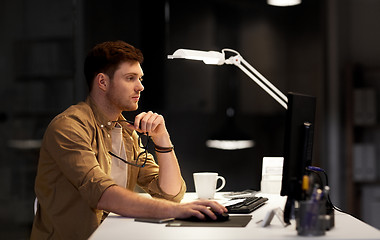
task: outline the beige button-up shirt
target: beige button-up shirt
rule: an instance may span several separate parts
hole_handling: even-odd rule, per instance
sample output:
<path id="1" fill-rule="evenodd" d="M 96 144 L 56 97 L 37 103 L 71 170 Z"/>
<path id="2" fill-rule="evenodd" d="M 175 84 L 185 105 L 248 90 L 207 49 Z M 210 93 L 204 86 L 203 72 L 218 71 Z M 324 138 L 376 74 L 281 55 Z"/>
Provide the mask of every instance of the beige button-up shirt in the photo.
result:
<path id="1" fill-rule="evenodd" d="M 87 239 L 99 225 L 102 219 L 103 211 L 96 209 L 99 200 L 106 189 L 112 185 L 116 185 L 110 176 L 111 168 L 111 157 L 109 153 L 112 149 L 111 131 L 114 125 L 101 113 L 89 96 L 86 101 L 70 107 L 52 120 L 45 133 L 41 147 L 35 186 L 35 190 L 39 204 L 33 225 L 31 239 Z M 158 181 L 158 166 L 154 161 L 153 156 L 149 154 L 147 163 L 143 168 L 128 166 L 128 179 L 126 188 L 132 190 L 138 185 L 154 197 L 167 199 L 173 201 L 179 202 L 187 189 L 183 180 L 180 193 L 176 196 L 168 195 L 160 189 Z M 127 158 L 135 159 L 140 151 L 137 133 L 123 126 L 123 136 Z"/>

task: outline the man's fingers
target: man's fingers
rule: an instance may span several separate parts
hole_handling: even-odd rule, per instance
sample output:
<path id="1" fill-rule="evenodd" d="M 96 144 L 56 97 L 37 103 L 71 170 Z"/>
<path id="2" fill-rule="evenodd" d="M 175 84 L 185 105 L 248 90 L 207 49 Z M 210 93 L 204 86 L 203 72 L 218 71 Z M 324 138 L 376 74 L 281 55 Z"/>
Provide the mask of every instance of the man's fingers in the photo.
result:
<path id="1" fill-rule="evenodd" d="M 213 201 L 205 200 L 198 200 L 193 202 L 184 204 L 188 206 L 185 206 L 191 209 L 191 216 L 194 216 L 200 219 L 204 219 L 206 215 L 215 220 L 217 218 L 214 212 L 221 214 L 227 211 L 227 209 L 223 206 L 217 202 Z"/>
<path id="2" fill-rule="evenodd" d="M 158 126 L 164 122 L 163 117 L 162 115 L 150 111 L 148 112 L 143 112 L 136 116 L 135 121 L 135 127 L 138 126 L 139 128 L 139 132 L 146 132 L 150 133 L 155 131 Z"/>
<path id="3" fill-rule="evenodd" d="M 220 213 L 227 212 L 227 209 L 222 205 L 215 201 L 203 200 L 199 200 L 195 202 L 198 204 L 200 204 L 206 206 L 210 208 L 214 211 Z"/>

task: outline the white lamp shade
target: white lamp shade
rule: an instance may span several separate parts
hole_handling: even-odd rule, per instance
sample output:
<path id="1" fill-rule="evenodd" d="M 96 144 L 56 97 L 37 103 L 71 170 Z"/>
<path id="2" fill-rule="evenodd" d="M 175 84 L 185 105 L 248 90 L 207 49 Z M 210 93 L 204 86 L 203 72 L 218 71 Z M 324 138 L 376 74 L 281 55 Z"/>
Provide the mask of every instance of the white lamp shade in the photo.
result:
<path id="1" fill-rule="evenodd" d="M 172 54 L 174 55 L 168 55 L 168 59 L 172 59 L 179 58 L 194 60 L 200 60 L 204 62 L 206 64 L 220 65 L 224 64 L 225 60 L 224 54 L 220 52 L 212 51 L 202 51 L 196 50 L 182 49 L 178 49 Z"/>
<path id="2" fill-rule="evenodd" d="M 269 5 L 278 6 L 292 6 L 297 5 L 301 3 L 301 0 L 267 0 L 267 2 Z"/>

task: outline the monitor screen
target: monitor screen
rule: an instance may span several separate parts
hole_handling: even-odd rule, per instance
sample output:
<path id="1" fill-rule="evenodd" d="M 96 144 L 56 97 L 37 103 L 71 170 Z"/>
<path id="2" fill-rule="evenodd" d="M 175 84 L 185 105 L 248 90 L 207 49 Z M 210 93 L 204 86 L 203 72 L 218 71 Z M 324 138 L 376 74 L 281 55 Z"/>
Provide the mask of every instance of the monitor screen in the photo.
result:
<path id="1" fill-rule="evenodd" d="M 283 173 L 281 189 L 281 196 L 286 196 L 294 200 L 301 200 L 302 189 L 302 180 L 305 173 L 305 168 L 311 165 L 312 161 L 313 139 L 316 104 L 316 97 L 295 93 L 288 93 L 288 108 L 286 114 L 285 136 L 284 143 L 284 154 Z"/>

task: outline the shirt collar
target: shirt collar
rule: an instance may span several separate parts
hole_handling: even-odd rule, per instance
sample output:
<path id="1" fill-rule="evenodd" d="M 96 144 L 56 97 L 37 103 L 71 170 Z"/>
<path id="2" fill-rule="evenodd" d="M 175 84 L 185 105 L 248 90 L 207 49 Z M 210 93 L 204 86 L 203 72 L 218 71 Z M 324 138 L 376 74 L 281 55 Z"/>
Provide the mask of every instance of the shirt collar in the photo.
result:
<path id="1" fill-rule="evenodd" d="M 104 128 L 104 127 L 109 130 L 111 130 L 114 128 L 115 124 L 113 121 L 109 120 L 97 106 L 91 96 L 88 96 L 86 100 L 86 102 L 91 108 L 98 125 L 102 128 Z M 124 116 L 121 113 L 120 116 L 118 118 L 119 123 L 122 127 L 126 131 L 131 133 L 133 131 L 126 127 L 126 123 L 119 120 L 125 120 Z"/>
<path id="2" fill-rule="evenodd" d="M 98 125 L 102 128 L 106 127 L 107 129 L 112 130 L 112 129 L 114 126 L 113 122 L 106 117 L 103 113 L 97 106 L 91 96 L 88 96 L 86 100 L 86 102 L 91 108 Z"/>

